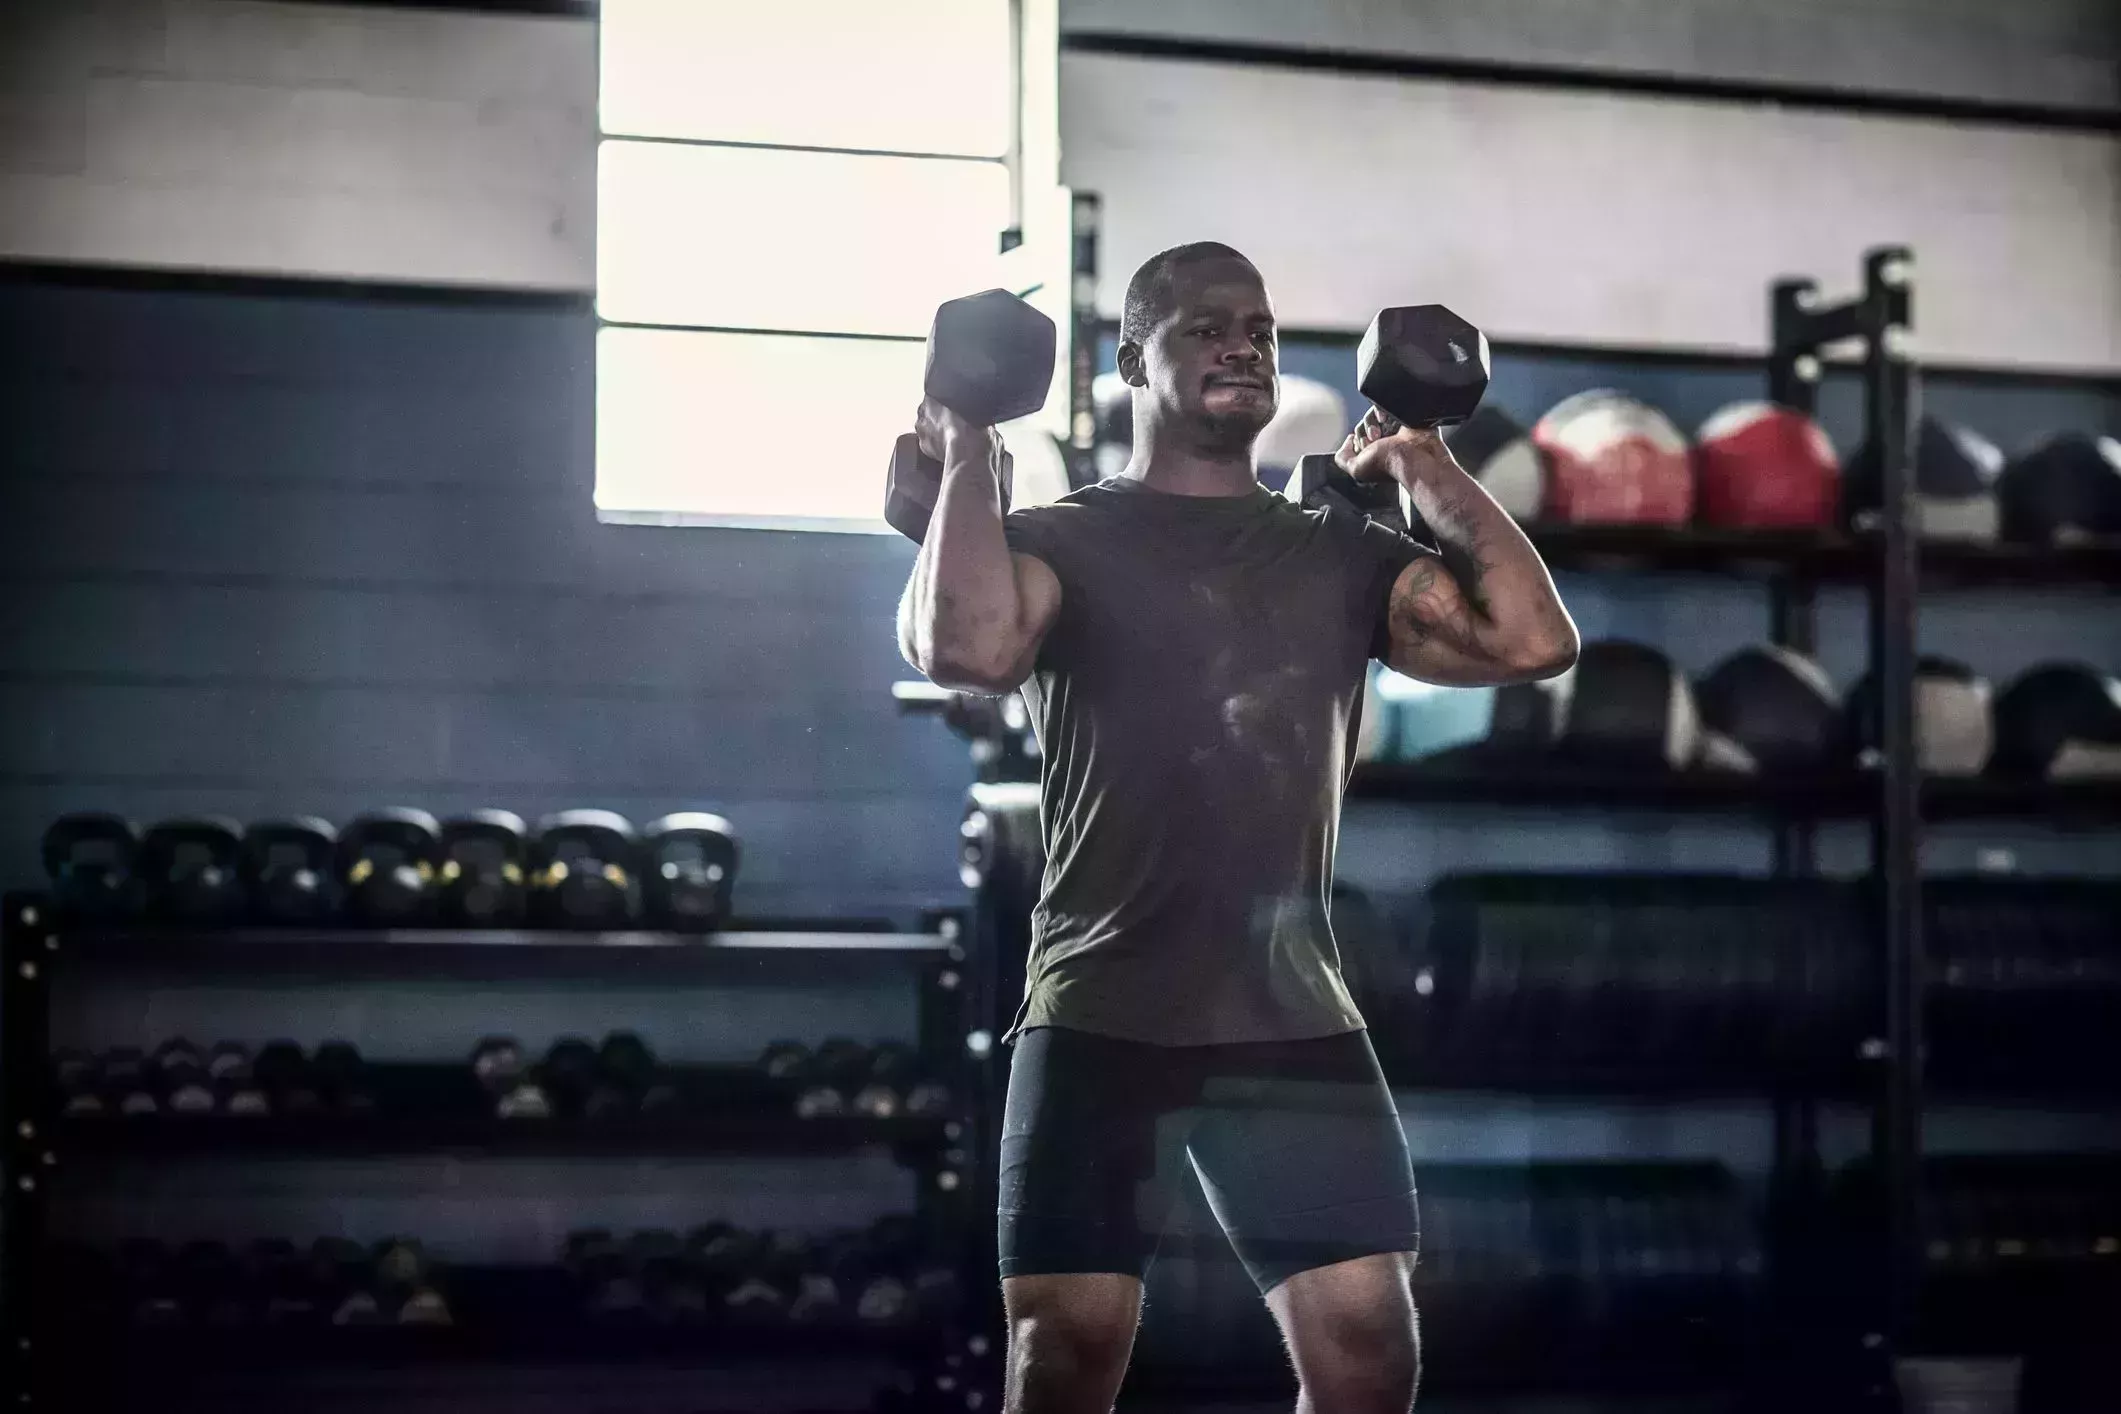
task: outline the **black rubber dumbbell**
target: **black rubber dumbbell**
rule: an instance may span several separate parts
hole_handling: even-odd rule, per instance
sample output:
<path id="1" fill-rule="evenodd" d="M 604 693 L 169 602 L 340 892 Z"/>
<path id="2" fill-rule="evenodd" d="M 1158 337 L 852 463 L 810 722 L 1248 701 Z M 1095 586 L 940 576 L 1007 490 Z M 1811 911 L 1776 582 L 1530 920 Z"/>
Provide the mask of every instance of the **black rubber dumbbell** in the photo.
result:
<path id="1" fill-rule="evenodd" d="M 1057 342 L 1054 322 L 1017 296 L 997 289 L 945 302 L 938 309 L 927 340 L 923 392 L 976 426 L 993 426 L 1025 416 L 1042 408 L 1051 386 Z M 923 541 L 940 487 L 943 466 L 922 452 L 916 435 L 906 433 L 896 440 L 888 471 L 884 519 L 915 543 Z M 1005 453 L 1001 506 L 1006 513 L 1009 496 L 1008 459 Z"/>
<path id="2" fill-rule="evenodd" d="M 701 932 L 718 926 L 729 916 L 740 851 L 732 825 L 721 816 L 700 812 L 678 812 L 653 820 L 642 832 L 644 864 L 643 892 L 646 918 L 654 927 L 681 932 Z"/>
<path id="3" fill-rule="evenodd" d="M 487 1036 L 478 1042 L 471 1053 L 470 1062 L 474 1077 L 481 1089 L 496 1102 L 506 1096 L 525 1080 L 526 1065 L 520 1044 L 515 1038 L 506 1036 Z"/>
<path id="4" fill-rule="evenodd" d="M 58 1111 L 62 1115 L 75 1118 L 98 1118 L 109 1114 L 102 1063 L 95 1055 L 77 1048 L 62 1048 L 52 1053 L 51 1070 Z"/>
<path id="5" fill-rule="evenodd" d="M 101 1059 L 106 1101 L 111 1111 L 119 1116 L 140 1117 L 159 1114 L 162 1108 L 158 1088 L 147 1057 L 136 1047 L 117 1047 L 105 1052 Z"/>
<path id="6" fill-rule="evenodd" d="M 641 1112 L 645 1097 L 657 1081 L 659 1067 L 653 1052 L 637 1034 L 630 1032 L 615 1032 L 608 1034 L 598 1049 L 596 1077 L 584 1103 L 584 1113 L 591 1118 L 610 1118 Z"/>
<path id="7" fill-rule="evenodd" d="M 234 821 L 216 816 L 160 821 L 143 834 L 134 865 L 145 893 L 147 911 L 156 921 L 170 926 L 218 928 L 236 923 L 244 913 L 239 869 L 241 829 Z"/>
<path id="8" fill-rule="evenodd" d="M 312 1063 L 312 1070 L 321 1101 L 327 1110 L 343 1115 L 363 1115 L 372 1113 L 376 1106 L 376 1099 L 366 1073 L 366 1064 L 356 1046 L 343 1040 L 328 1040 L 317 1046 Z"/>
<path id="9" fill-rule="evenodd" d="M 442 823 L 440 834 L 439 894 L 443 920 L 452 926 L 478 928 L 518 927 L 527 917 L 527 827 L 520 817 L 505 810 L 487 809 L 456 816 Z"/>
<path id="10" fill-rule="evenodd" d="M 641 914 L 637 835 L 629 821 L 612 811 L 586 809 L 557 812 L 542 821 L 532 853 L 530 908 L 533 920 L 541 927 L 597 930 L 629 927 Z"/>
<path id="11" fill-rule="evenodd" d="M 217 1112 L 229 1115 L 249 1117 L 270 1114 L 270 1099 L 256 1080 L 250 1050 L 238 1043 L 224 1041 L 216 1044 L 207 1057 L 206 1064 L 209 1080 L 215 1092 Z"/>
<path id="12" fill-rule="evenodd" d="M 119 816 L 100 812 L 78 812 L 60 816 L 46 829 L 41 842 L 42 861 L 52 886 L 54 900 L 62 918 L 82 922 L 109 923 L 132 919 L 140 909 L 141 899 L 134 868 L 139 839 L 133 824 Z"/>
<path id="13" fill-rule="evenodd" d="M 273 1114 L 283 1117 L 308 1117 L 322 1112 L 323 1098 L 309 1060 L 299 1044 L 289 1040 L 276 1040 L 261 1046 L 253 1062 L 253 1074 L 257 1087 L 264 1092 Z"/>
<path id="14" fill-rule="evenodd" d="M 1476 410 L 1490 380 L 1489 345 L 1480 330 L 1439 304 L 1382 309 L 1366 332 L 1357 352 L 1358 389 L 1376 408 L 1406 427 L 1433 428 L 1462 422 Z M 1310 507 L 1335 505 L 1426 540 L 1433 538 L 1417 517 L 1402 487 L 1391 481 L 1357 483 L 1326 453 L 1302 457 L 1283 489 L 1286 498 Z"/>
<path id="15" fill-rule="evenodd" d="M 401 806 L 365 813 L 348 824 L 338 837 L 338 870 L 349 920 L 361 926 L 406 928 L 419 927 L 433 921 L 435 900 L 434 883 L 439 856 L 439 825 L 431 813 Z"/>
<path id="16" fill-rule="evenodd" d="M 242 876 L 252 918 L 263 924 L 286 927 L 320 926 L 332 920 L 337 911 L 335 868 L 337 835 L 330 823 L 314 816 L 254 823 L 244 834 L 241 862 Z"/>
<path id="17" fill-rule="evenodd" d="M 570 1117 L 581 1117 L 598 1082 L 598 1052 L 591 1043 L 581 1037 L 561 1037 L 554 1041 L 538 1069 L 537 1077 L 555 1113 Z"/>
<path id="18" fill-rule="evenodd" d="M 217 1107 L 217 1097 L 205 1064 L 205 1058 L 196 1046 L 186 1040 L 172 1039 L 157 1047 L 151 1061 L 154 1074 L 153 1085 L 164 1113 L 195 1116 L 212 1114 Z"/>

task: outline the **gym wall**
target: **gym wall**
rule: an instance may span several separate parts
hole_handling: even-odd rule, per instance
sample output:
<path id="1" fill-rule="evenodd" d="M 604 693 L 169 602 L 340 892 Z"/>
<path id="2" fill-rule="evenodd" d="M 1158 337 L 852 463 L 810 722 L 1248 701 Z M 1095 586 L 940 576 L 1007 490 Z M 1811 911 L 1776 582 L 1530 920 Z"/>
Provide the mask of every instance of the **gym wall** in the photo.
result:
<path id="1" fill-rule="evenodd" d="M 1713 100 L 1070 51 L 1062 61 L 1063 180 L 1106 201 L 1100 310 L 1116 316 L 1127 273 L 1153 251 L 1194 239 L 1221 238 L 1252 256 L 1267 277 L 1287 326 L 1359 331 L 1378 306 L 1440 297 L 1499 340 L 1760 352 L 1765 347 L 1767 282 L 1783 274 L 1852 270 L 1855 252 L 1885 242 L 1908 243 L 1917 255 L 1916 349 L 1922 359 L 1957 365 L 2116 371 L 2121 359 L 2121 142 L 2111 133 L 1952 123 L 1933 118 L 1802 110 Z"/>
<path id="2" fill-rule="evenodd" d="M 1339 0 L 1297 5 L 1264 0 L 1068 0 L 1063 21 L 1074 34 L 1205 41 L 1229 47 L 1252 45 L 1475 65 L 1504 65 L 1610 77 L 1794 86 L 1890 97 L 2053 108 L 2107 114 L 2121 101 L 2121 75 L 2111 58 L 2121 47 L 2121 11 L 2101 0 L 1790 0 L 1767 6 L 1752 0 L 1482 0 Z"/>
<path id="3" fill-rule="evenodd" d="M 0 258 L 249 272 L 411 283 L 586 291 L 594 287 L 595 29 L 585 19 L 221 0 L 12 0 L 0 7 Z"/>

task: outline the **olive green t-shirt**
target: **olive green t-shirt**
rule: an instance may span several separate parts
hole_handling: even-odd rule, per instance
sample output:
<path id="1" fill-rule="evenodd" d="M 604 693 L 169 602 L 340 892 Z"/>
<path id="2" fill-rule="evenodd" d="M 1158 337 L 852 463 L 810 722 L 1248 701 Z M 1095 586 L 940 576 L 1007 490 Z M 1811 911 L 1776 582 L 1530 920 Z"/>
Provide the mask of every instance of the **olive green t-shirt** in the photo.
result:
<path id="1" fill-rule="evenodd" d="M 1169 1046 L 1303 1039 L 1359 1029 L 1364 1023 L 1343 981 L 1327 911 L 1342 795 L 1352 766 L 1368 658 L 1385 647 L 1389 590 L 1403 567 L 1425 552 L 1415 541 L 1342 510 L 1305 510 L 1261 487 L 1244 496 L 1186 497 L 1112 479 L 1005 518 L 1010 548 L 1048 563 L 1062 584 L 1061 606 L 1023 691 L 1042 750 L 1041 821 L 1047 859 L 1027 967 L 1026 994 L 1008 1040 L 1025 1028 L 1054 1025 Z"/>

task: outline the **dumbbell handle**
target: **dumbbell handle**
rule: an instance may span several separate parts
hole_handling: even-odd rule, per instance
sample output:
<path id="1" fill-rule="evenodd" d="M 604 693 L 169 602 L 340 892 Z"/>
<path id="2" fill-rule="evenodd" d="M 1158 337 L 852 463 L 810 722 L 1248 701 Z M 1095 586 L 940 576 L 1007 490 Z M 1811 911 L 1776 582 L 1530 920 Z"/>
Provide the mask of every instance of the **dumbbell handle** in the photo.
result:
<path id="1" fill-rule="evenodd" d="M 922 543 L 939 494 L 944 470 L 942 463 L 921 450 L 917 434 L 907 433 L 896 438 L 888 476 L 885 521 L 917 543 Z M 1009 513 L 1013 480 L 1013 455 L 1003 450 L 998 478 L 1002 515 Z"/>

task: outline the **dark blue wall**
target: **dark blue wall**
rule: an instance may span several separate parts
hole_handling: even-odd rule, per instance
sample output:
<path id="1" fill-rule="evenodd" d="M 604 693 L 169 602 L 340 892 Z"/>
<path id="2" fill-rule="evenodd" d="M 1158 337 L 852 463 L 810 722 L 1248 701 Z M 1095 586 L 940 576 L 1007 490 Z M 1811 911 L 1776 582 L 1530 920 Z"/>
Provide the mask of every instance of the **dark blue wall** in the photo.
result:
<path id="1" fill-rule="evenodd" d="M 106 807 L 147 819 L 187 811 L 347 815 L 379 803 L 542 810 L 597 804 L 643 819 L 678 806 L 720 809 L 738 824 L 746 847 L 740 906 L 755 912 L 897 910 L 959 897 L 952 844 L 967 767 L 963 749 L 932 722 L 896 718 L 888 685 L 903 675 L 892 619 L 912 551 L 897 538 L 600 526 L 591 507 L 592 321 L 580 312 L 260 294 L 128 291 L 0 285 L 0 878 L 28 883 L 41 824 L 63 808 Z"/>

